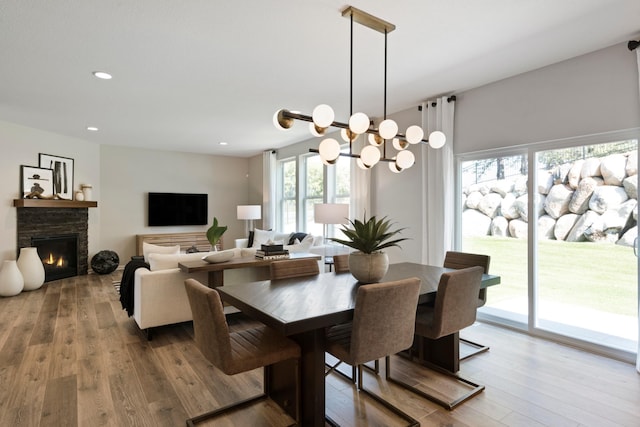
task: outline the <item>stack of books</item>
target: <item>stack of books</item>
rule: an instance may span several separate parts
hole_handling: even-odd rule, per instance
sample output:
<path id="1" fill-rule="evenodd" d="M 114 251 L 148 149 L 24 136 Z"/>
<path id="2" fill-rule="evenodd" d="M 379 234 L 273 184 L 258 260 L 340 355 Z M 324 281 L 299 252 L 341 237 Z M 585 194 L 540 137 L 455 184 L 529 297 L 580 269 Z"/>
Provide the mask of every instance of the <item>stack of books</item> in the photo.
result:
<path id="1" fill-rule="evenodd" d="M 284 249 L 282 244 L 274 244 L 268 245 L 262 244 L 260 249 L 256 251 L 256 258 L 266 260 L 289 259 L 289 250 Z"/>

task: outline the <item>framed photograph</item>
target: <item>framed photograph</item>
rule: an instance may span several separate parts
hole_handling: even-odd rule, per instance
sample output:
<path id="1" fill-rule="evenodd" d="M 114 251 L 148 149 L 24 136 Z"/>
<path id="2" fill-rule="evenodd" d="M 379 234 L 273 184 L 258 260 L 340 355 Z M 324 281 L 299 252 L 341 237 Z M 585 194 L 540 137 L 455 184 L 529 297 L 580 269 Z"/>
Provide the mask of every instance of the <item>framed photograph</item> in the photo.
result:
<path id="1" fill-rule="evenodd" d="M 49 199 L 53 198 L 54 194 L 53 190 L 54 178 L 53 170 L 43 168 L 21 165 L 21 184 L 22 198 L 28 199 L 33 198 L 38 198 Z"/>
<path id="2" fill-rule="evenodd" d="M 74 159 L 41 153 L 39 155 L 39 167 L 41 168 L 53 170 L 53 194 L 58 198 L 66 200 L 73 200 L 74 165 Z"/>

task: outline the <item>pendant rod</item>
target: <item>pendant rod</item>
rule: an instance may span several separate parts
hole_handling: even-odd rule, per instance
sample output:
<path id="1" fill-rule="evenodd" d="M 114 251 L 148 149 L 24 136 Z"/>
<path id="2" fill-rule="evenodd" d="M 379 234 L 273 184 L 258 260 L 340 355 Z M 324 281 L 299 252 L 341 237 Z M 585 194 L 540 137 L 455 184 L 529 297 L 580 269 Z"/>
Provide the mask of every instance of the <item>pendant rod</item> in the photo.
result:
<path id="1" fill-rule="evenodd" d="M 353 32 L 354 24 L 353 12 L 350 16 L 350 110 L 349 117 L 353 116 Z M 353 144 L 355 139 L 350 138 L 349 145 L 349 154 L 352 155 L 353 153 Z"/>
<path id="2" fill-rule="evenodd" d="M 339 156 L 345 157 L 356 158 L 361 158 L 360 154 L 355 154 L 339 152 Z M 395 159 L 383 157 L 382 157 L 378 160 L 380 161 L 391 162 L 395 162 Z M 309 152 L 315 153 L 319 153 L 319 149 L 315 149 L 311 148 L 310 147 Z"/>
<path id="3" fill-rule="evenodd" d="M 385 27 L 384 36 L 384 103 L 383 116 L 383 120 L 387 120 L 387 37 L 388 33 Z M 383 158 L 386 158 L 386 140 L 383 140 Z"/>

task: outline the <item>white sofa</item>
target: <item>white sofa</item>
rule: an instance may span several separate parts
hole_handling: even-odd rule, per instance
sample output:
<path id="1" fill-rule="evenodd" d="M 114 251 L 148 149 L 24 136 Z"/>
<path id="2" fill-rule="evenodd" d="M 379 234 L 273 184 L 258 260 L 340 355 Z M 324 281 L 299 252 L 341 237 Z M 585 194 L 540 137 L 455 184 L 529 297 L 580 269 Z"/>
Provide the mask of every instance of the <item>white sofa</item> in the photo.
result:
<path id="1" fill-rule="evenodd" d="M 261 245 L 270 242 L 283 244 L 285 249 L 289 250 L 290 253 L 299 252 L 303 252 L 312 253 L 323 256 L 325 255 L 325 248 L 323 236 L 316 236 L 308 234 L 301 240 L 294 240 L 294 244 L 288 244 L 293 233 L 282 233 L 274 231 L 255 229 L 253 244 L 251 248 L 248 247 L 249 239 L 245 238 L 235 240 L 235 244 L 236 248 L 245 249 L 245 253 L 253 253 L 261 247 Z"/>
<path id="2" fill-rule="evenodd" d="M 194 278 L 205 284 L 209 281 L 207 272 L 189 274 L 182 272 L 178 266 L 178 262 L 197 260 L 211 253 L 200 252 L 188 254 L 149 253 L 147 258 L 151 268 L 138 268 L 134 275 L 134 306 L 133 317 L 140 329 L 145 330 L 150 338 L 150 328 L 193 320 L 188 300 L 183 282 L 188 278 Z M 269 279 L 269 270 L 265 268 L 244 268 L 224 271 L 224 286 L 253 281 Z M 242 249 L 230 249 L 235 257 L 242 256 Z M 225 312 L 238 311 L 233 307 L 225 307 Z"/>

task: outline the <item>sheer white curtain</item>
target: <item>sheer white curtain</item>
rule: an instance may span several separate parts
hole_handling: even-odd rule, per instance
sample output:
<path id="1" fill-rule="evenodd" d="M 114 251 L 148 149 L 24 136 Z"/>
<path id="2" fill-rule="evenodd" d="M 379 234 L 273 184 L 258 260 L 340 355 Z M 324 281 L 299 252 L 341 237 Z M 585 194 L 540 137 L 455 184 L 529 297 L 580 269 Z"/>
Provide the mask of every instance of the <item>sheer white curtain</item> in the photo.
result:
<path id="1" fill-rule="evenodd" d="M 445 96 L 422 104 L 422 126 L 426 135 L 438 130 L 443 132 L 446 136 L 446 143 L 442 148 L 434 149 L 425 144 L 421 145 L 421 161 L 422 169 L 421 184 L 424 196 L 422 200 L 422 216 L 425 220 L 422 238 L 422 262 L 431 265 L 442 265 L 446 251 L 453 249 L 455 216 L 454 197 L 455 193 L 454 180 L 453 141 L 455 102 L 449 102 Z"/>
<path id="2" fill-rule="evenodd" d="M 638 282 L 639 282 L 637 295 L 638 297 L 638 345 L 637 350 L 636 369 L 640 374 L 640 258 L 637 258 L 638 266 Z M 640 87 L 640 49 L 636 49 L 637 60 L 639 83 L 639 89 Z M 639 102 L 640 100 L 640 91 L 639 93 Z M 640 154 L 640 150 L 638 150 L 639 156 Z"/>
<path id="3" fill-rule="evenodd" d="M 263 152 L 263 191 L 262 212 L 263 216 L 262 221 L 262 229 L 268 230 L 271 229 L 275 229 L 276 215 L 276 152 L 273 150 L 268 150 Z"/>
<path id="4" fill-rule="evenodd" d="M 370 194 L 371 182 L 371 174 L 370 170 L 364 170 L 357 166 L 355 157 L 351 161 L 350 177 L 351 175 L 350 190 L 350 219 L 352 220 L 356 218 L 362 220 L 365 212 L 369 217 L 371 214 L 371 198 Z"/>

